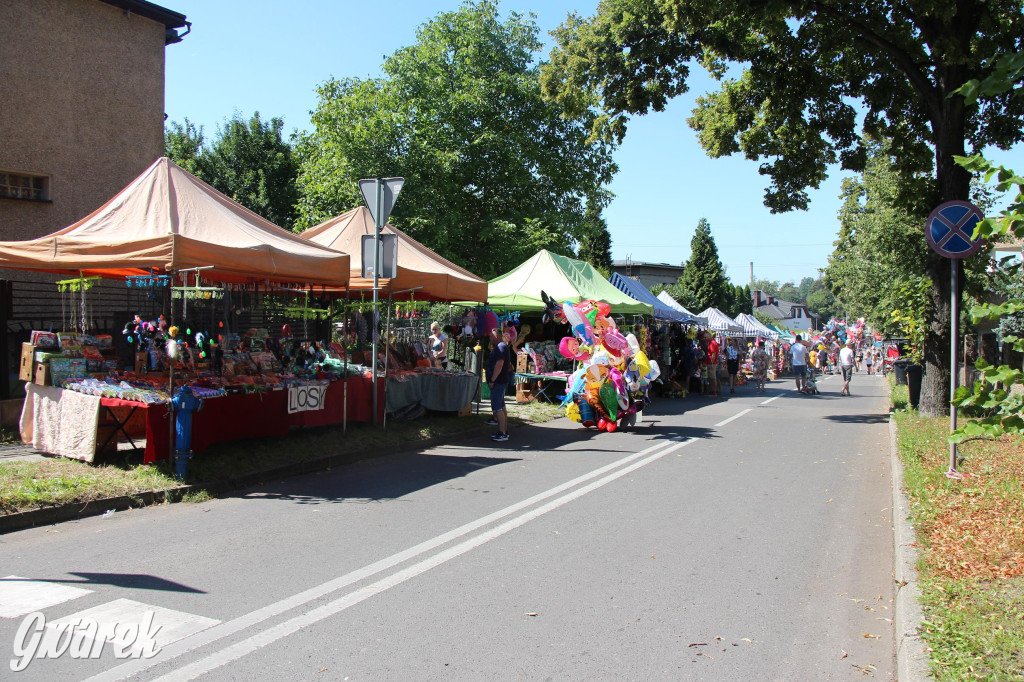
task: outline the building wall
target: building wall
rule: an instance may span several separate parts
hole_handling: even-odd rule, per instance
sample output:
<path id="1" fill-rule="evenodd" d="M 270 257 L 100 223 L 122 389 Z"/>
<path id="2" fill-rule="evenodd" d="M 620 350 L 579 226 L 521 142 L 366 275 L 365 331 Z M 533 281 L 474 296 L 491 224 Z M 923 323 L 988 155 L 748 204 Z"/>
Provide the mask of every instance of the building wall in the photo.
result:
<path id="1" fill-rule="evenodd" d="M 3 0 L 0 4 L 0 89 L 3 105 L 0 109 L 0 171 L 17 171 L 49 177 L 49 202 L 0 198 L 0 240 L 21 240 L 39 237 L 69 225 L 94 211 L 163 154 L 165 25 L 127 12 L 97 0 Z"/>
<path id="2" fill-rule="evenodd" d="M 634 262 L 628 265 L 623 265 L 616 261 L 612 268 L 612 272 L 617 272 L 622 275 L 634 278 L 649 289 L 656 285 L 668 286 L 675 284 L 683 272 L 683 268 L 679 266 L 673 266 L 665 264 L 641 263 Z"/>

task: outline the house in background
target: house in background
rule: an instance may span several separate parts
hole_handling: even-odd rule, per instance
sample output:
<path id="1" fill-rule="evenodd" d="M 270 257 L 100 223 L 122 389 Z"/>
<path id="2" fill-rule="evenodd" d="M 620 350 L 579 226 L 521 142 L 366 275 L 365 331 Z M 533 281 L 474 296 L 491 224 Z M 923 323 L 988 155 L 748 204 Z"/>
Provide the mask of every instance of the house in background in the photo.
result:
<path id="1" fill-rule="evenodd" d="M 786 328 L 793 331 L 806 333 L 819 326 L 817 316 L 810 311 L 805 304 L 783 301 L 767 294 L 760 290 L 755 290 L 751 292 L 753 311 L 763 313 L 775 320 L 777 326 Z"/>
<path id="2" fill-rule="evenodd" d="M 649 289 L 657 285 L 665 287 L 675 284 L 684 271 L 684 267 L 680 265 L 673 265 L 661 263 L 649 263 L 639 262 L 628 260 L 613 260 L 611 271 L 638 281 Z"/>
<path id="3" fill-rule="evenodd" d="M 178 42 L 190 27 L 185 16 L 143 0 L 4 0 L 0 5 L 0 89 L 3 93 L 0 126 L 0 240 L 22 240 L 40 237 L 78 221 L 102 205 L 164 153 L 164 89 L 165 45 Z"/>

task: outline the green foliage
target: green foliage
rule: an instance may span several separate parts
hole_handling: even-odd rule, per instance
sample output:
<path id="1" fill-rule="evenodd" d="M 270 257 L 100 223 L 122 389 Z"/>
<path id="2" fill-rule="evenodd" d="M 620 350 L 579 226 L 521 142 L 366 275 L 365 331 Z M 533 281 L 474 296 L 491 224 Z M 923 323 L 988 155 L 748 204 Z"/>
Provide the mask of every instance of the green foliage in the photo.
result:
<path id="1" fill-rule="evenodd" d="M 1024 393 L 1013 388 L 1023 383 L 1024 375 L 1020 370 L 1006 366 L 994 367 L 980 358 L 974 366 L 982 372 L 982 377 L 970 388 L 959 386 L 951 403 L 958 407 L 981 409 L 986 416 L 968 422 L 950 435 L 950 442 L 958 442 L 971 437 L 998 437 L 1004 434 L 1024 432 Z M 992 163 L 978 155 L 970 157 L 957 157 L 957 163 L 972 172 L 983 174 L 987 183 L 996 178 L 996 189 L 1001 192 L 1016 190 L 1016 195 L 1009 206 L 995 219 L 989 218 L 980 222 L 975 233 L 986 238 L 998 238 L 1011 234 L 1018 239 L 1024 238 L 1024 179 L 1012 171 Z M 1020 278 L 1020 264 L 997 270 L 996 283 L 1008 298 L 1003 304 L 985 303 L 973 307 L 970 312 L 973 321 L 998 320 L 1004 343 L 1018 351 L 1024 350 L 1024 286 Z M 991 60 L 992 72 L 982 80 L 972 80 L 962 88 L 969 103 L 974 103 L 977 97 L 995 97 L 1008 92 L 1020 95 L 1013 87 L 1024 79 L 1024 53 L 1013 53 Z"/>
<path id="2" fill-rule="evenodd" d="M 969 112 L 959 99 L 947 105 L 946 98 L 968 79 L 982 75 L 985 57 L 1000 49 L 1012 49 L 1024 36 L 1020 2 L 1012 0 L 994 8 L 985 0 L 933 3 L 911 7 L 895 0 L 853 4 L 811 3 L 795 0 L 767 3 L 748 0 L 606 0 L 588 21 L 572 15 L 554 34 L 558 44 L 543 75 L 544 91 L 571 110 L 595 108 L 603 115 L 595 120 L 594 135 L 622 139 L 629 115 L 663 110 L 669 100 L 686 90 L 690 66 L 698 62 L 721 83 L 720 89 L 701 97 L 690 121 L 707 153 L 713 158 L 741 152 L 750 160 L 765 160 L 760 171 L 772 180 L 764 201 L 774 212 L 807 206 L 807 187 L 818 187 L 831 163 L 860 170 L 866 158 L 857 129 L 859 119 L 866 133 L 895 139 L 896 161 L 907 182 L 900 190 L 924 207 L 939 199 L 966 198 L 967 177 L 950 165 L 951 158 L 968 140 L 977 150 L 988 144 L 1007 146 L 1023 139 L 1020 123 L 1024 108 L 1004 93 Z M 743 66 L 739 77 L 726 78 L 729 63 Z M 936 178 L 917 174 L 929 170 L 937 157 Z"/>
<path id="3" fill-rule="evenodd" d="M 663 110 L 670 99 L 686 90 L 690 66 L 698 62 L 721 83 L 718 90 L 701 96 L 689 121 L 707 155 L 716 158 L 738 153 L 760 164 L 760 173 L 770 179 L 763 203 L 774 212 L 807 208 L 810 188 L 818 188 L 832 165 L 862 171 L 868 156 L 863 137 L 891 140 L 898 204 L 911 215 L 925 215 L 942 201 L 969 199 L 971 174 L 955 164 L 952 157 L 994 145 L 1005 149 L 1024 139 L 1024 102 L 1005 90 L 971 107 L 955 90 L 972 78 L 988 77 L 986 57 L 1000 51 L 1017 50 L 1023 39 L 1022 0 L 940 0 L 925 3 L 896 0 L 856 3 L 735 0 L 604 0 L 595 16 L 585 21 L 573 15 L 554 34 L 558 44 L 543 75 L 544 92 L 572 112 L 595 110 L 593 136 L 620 141 L 630 115 Z M 940 381 L 949 364 L 948 280 L 939 275 L 948 265 L 938 254 L 926 253 L 924 274 L 932 280 L 926 359 L 928 376 L 921 406 L 927 415 L 949 410 Z"/>
<path id="4" fill-rule="evenodd" d="M 298 168 L 291 145 L 282 139 L 283 120 L 277 117 L 264 122 L 257 111 L 247 122 L 237 115 L 221 128 L 216 139 L 207 147 L 202 129 L 197 129 L 186 117 L 184 126 L 172 121 L 165 132 L 165 153 L 174 162 L 249 209 L 280 226 L 290 230 L 294 222 L 295 206 L 298 196 L 295 184 Z"/>
<path id="5" fill-rule="evenodd" d="M 762 311 L 754 309 L 752 315 L 759 321 L 763 324 L 768 325 L 775 326 L 776 320 Z"/>
<path id="6" fill-rule="evenodd" d="M 727 280 L 708 221 L 701 217 L 691 242 L 691 255 L 685 265 L 683 274 L 676 283 L 668 288 L 669 294 L 686 308 L 697 314 L 708 307 L 714 307 L 728 313 L 734 302 L 734 290 Z"/>
<path id="7" fill-rule="evenodd" d="M 595 207 L 588 206 L 586 211 L 582 235 L 579 240 L 579 246 L 577 254 L 578 259 L 588 262 L 608 277 L 612 266 L 611 247 L 611 238 L 608 228 L 607 223 L 601 215 L 600 210 Z"/>
<path id="8" fill-rule="evenodd" d="M 929 291 L 931 284 L 927 278 L 919 276 L 910 276 L 905 280 L 895 284 L 894 297 L 888 308 L 890 326 L 888 330 L 890 334 L 907 338 L 906 351 L 910 360 L 915 363 L 921 363 L 923 359 L 923 346 L 925 339 L 926 316 L 930 305 Z"/>
<path id="9" fill-rule="evenodd" d="M 609 196 L 603 189 L 617 169 L 611 159 L 612 143 L 587 140 L 596 115 L 586 110 L 576 115 L 542 97 L 537 62 L 541 45 L 534 20 L 512 12 L 502 21 L 494 1 L 465 2 L 457 11 L 441 13 L 419 28 L 416 43 L 386 57 L 381 80 L 331 79 L 318 88 L 319 100 L 313 116 L 314 131 L 301 139 L 300 224 L 310 226 L 360 203 L 355 182 L 364 177 L 402 176 L 407 179 L 391 220 L 396 226 L 449 259 L 488 279 L 509 270 L 542 249 L 573 256 L 577 243 L 599 262 L 604 258 L 603 238 L 595 223 Z"/>

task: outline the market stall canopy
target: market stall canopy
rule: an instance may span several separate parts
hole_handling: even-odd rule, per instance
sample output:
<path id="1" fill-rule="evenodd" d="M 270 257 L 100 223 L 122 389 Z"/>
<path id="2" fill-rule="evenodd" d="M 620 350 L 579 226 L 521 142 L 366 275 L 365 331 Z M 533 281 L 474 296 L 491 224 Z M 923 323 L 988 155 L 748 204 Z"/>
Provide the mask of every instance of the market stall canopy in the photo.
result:
<path id="1" fill-rule="evenodd" d="M 698 316 L 692 313 L 669 295 L 667 291 L 662 291 L 656 298 L 666 305 L 675 310 L 692 318 L 696 324 L 704 327 L 708 327 L 708 320 L 704 317 Z"/>
<path id="2" fill-rule="evenodd" d="M 743 336 L 743 327 L 737 324 L 734 320 L 718 309 L 713 307 L 709 307 L 700 313 L 700 316 L 707 319 L 709 328 L 714 331 L 729 336 Z"/>
<path id="3" fill-rule="evenodd" d="M 603 301 L 610 305 L 613 314 L 653 314 L 653 306 L 633 299 L 616 288 L 588 263 L 541 250 L 534 256 L 513 270 L 488 282 L 488 304 L 521 311 L 539 311 L 546 307 L 541 295 L 541 290 L 556 301 L 568 301 L 575 303 L 585 300 Z"/>
<path id="4" fill-rule="evenodd" d="M 26 241 L 0 242 L 0 267 L 113 278 L 147 275 L 150 269 L 165 272 L 212 266 L 202 272 L 203 279 L 238 283 L 267 280 L 284 283 L 303 283 L 344 286 L 349 278 L 349 256 L 309 242 L 244 208 L 163 156 L 101 207 L 78 222 L 44 237 Z"/>
<path id="5" fill-rule="evenodd" d="M 677 310 L 666 304 L 655 296 L 639 281 L 622 275 L 616 272 L 611 275 L 610 283 L 624 293 L 638 301 L 652 305 L 654 310 L 654 317 L 658 319 L 690 323 L 696 323 L 696 316 Z"/>
<path id="6" fill-rule="evenodd" d="M 745 313 L 740 313 L 734 320 L 743 327 L 745 335 L 763 338 L 779 339 L 779 333 L 771 330 L 753 316 Z"/>
<path id="7" fill-rule="evenodd" d="M 386 292 L 401 292 L 415 288 L 414 295 L 417 300 L 466 301 L 481 302 L 486 301 L 488 288 L 486 281 L 440 256 L 388 223 L 382 229 L 382 234 L 397 234 L 397 253 L 398 275 L 394 278 L 380 280 L 381 289 Z M 301 232 L 300 236 L 312 242 L 349 255 L 351 259 L 350 290 L 372 290 L 374 280 L 362 278 L 362 235 L 375 235 L 375 223 L 368 209 L 363 205 Z"/>

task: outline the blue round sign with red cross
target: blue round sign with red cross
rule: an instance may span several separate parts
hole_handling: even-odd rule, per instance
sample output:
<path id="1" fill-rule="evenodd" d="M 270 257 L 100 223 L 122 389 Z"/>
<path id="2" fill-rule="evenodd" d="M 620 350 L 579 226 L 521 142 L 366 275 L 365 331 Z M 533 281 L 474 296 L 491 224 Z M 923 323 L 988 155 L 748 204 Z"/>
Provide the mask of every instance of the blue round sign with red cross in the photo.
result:
<path id="1" fill-rule="evenodd" d="M 932 211 L 927 219 L 925 231 L 927 240 L 932 249 L 942 256 L 953 259 L 962 259 L 974 254 L 982 247 L 984 240 L 980 238 L 974 240 L 973 235 L 976 226 L 984 217 L 982 210 L 967 201 L 954 200 L 943 203 Z"/>

